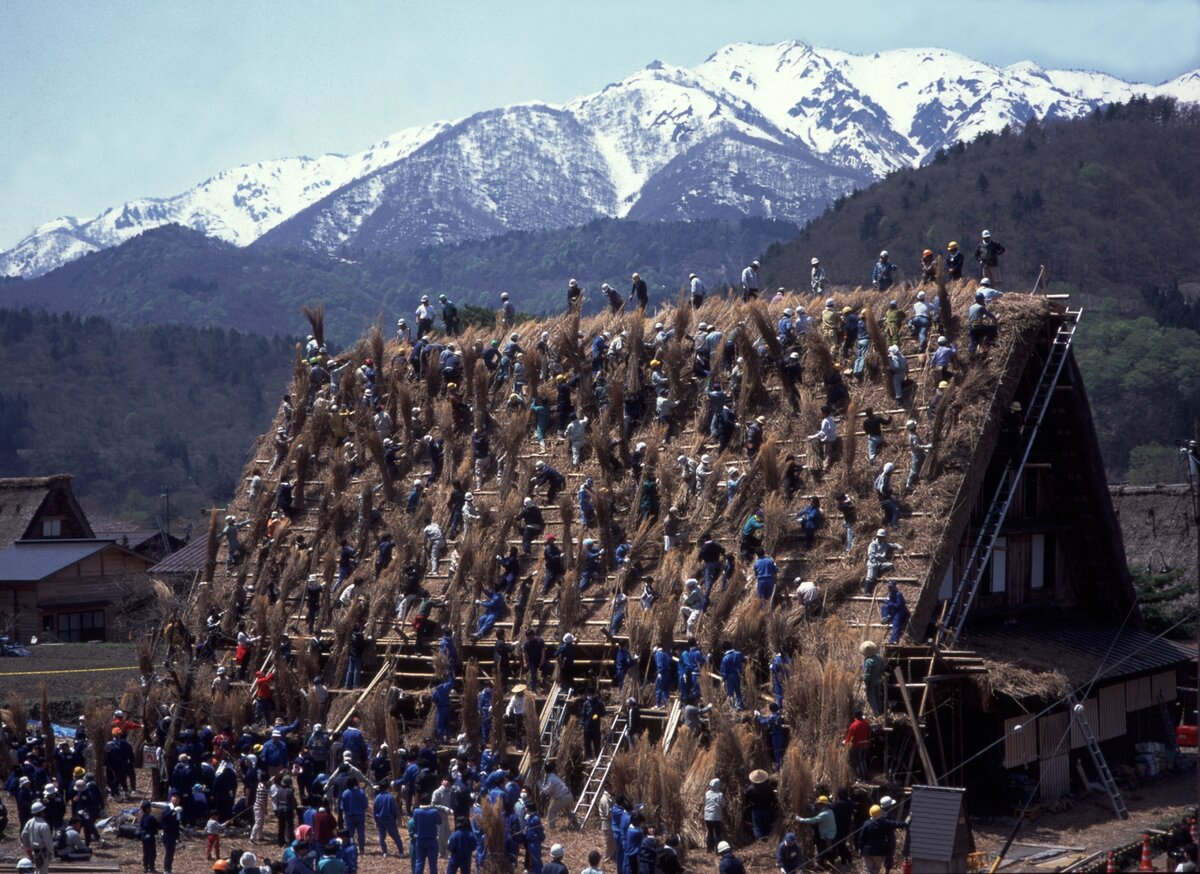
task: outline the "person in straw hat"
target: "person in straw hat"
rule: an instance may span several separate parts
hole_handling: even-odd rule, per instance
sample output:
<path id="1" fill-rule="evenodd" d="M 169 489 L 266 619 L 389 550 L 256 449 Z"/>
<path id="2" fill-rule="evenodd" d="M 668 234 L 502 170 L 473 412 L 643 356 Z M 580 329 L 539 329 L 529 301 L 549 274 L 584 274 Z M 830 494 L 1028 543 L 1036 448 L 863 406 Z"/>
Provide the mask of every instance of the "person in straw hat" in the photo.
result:
<path id="1" fill-rule="evenodd" d="M 777 802 L 776 792 L 767 772 L 757 768 L 749 773 L 749 784 L 744 790 L 744 803 L 750 811 L 753 834 L 756 840 L 764 840 L 770 836 Z"/>

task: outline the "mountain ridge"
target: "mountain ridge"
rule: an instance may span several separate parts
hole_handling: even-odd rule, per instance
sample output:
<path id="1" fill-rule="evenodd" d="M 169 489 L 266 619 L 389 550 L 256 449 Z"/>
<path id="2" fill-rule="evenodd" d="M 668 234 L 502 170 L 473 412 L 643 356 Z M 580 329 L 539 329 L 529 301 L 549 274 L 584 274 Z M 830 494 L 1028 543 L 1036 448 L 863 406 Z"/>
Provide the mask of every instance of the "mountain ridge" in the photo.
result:
<path id="1" fill-rule="evenodd" d="M 644 221 L 759 216 L 800 223 L 818 215 L 828 203 L 897 169 L 925 164 L 939 149 L 1034 118 L 1070 118 L 1138 94 L 1173 96 L 1185 102 L 1200 102 L 1200 69 L 1156 85 L 1126 82 L 1103 72 L 1046 69 L 1026 60 L 1001 68 L 943 49 L 899 49 L 867 55 L 817 48 L 794 40 L 770 45 L 737 43 L 722 47 L 693 69 L 655 61 L 617 82 L 562 104 L 530 101 L 403 130 L 358 152 L 262 161 L 227 170 L 172 198 L 136 198 L 89 219 L 66 217 L 47 222 L 0 256 L 0 275 L 37 276 L 86 253 L 120 243 L 151 227 L 174 222 L 243 247 L 254 243 L 334 252 L 341 246 L 397 251 L 503 233 L 583 224 L 596 218 L 632 216 Z"/>

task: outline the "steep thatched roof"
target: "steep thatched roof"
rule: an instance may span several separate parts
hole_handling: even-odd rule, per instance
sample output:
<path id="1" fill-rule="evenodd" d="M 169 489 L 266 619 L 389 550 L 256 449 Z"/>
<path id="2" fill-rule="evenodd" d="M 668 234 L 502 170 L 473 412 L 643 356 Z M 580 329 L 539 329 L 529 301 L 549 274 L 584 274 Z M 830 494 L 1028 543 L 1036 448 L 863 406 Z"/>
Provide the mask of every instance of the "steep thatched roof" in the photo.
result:
<path id="1" fill-rule="evenodd" d="M 0 549 L 27 536 L 32 522 L 52 491 L 62 490 L 85 527 L 87 525 L 86 518 L 76 502 L 70 488 L 71 474 L 59 474 L 41 477 L 0 478 Z M 94 537 L 93 532 L 88 528 L 83 536 Z"/>
<path id="2" fill-rule="evenodd" d="M 540 370 L 534 343 L 544 330 L 554 348 L 587 379 L 587 344 L 599 331 L 627 332 L 632 347 L 660 320 L 686 336 L 701 319 L 726 331 L 741 322 L 746 375 L 738 422 L 764 416 L 768 444 L 755 462 L 748 461 L 738 439 L 720 455 L 703 430 L 705 403 L 691 372 L 690 342 L 669 347 L 661 357 L 675 397 L 684 398 L 677 436 L 661 449 L 662 432 L 651 420 L 631 437 L 649 443 L 646 461 L 659 477 L 662 511 L 678 500 L 687 536 L 684 547 L 663 555 L 661 525 L 639 525 L 636 483 L 601 462 L 621 428 L 620 393 L 631 384 L 628 364 L 609 373 L 609 412 L 589 411 L 592 455 L 573 473 L 566 446 L 551 435 L 544 455 L 533 440 L 529 414 L 505 410 L 509 389 L 492 390 L 482 364 L 468 352 L 465 398 L 485 401 L 468 423 L 456 422 L 437 374 L 413 381 L 404 351 L 375 332 L 347 352 L 340 399 L 351 407 L 348 441 L 337 448 L 327 414 L 302 415 L 308 369 L 298 365 L 290 394 L 298 399 L 292 448 L 252 506 L 242 488 L 228 511 L 249 522 L 242 542 L 261 545 L 278 477 L 297 480 L 298 510 L 286 535 L 250 553 L 239 569 L 226 574 L 218 557 L 216 575 L 187 616 L 197 631 L 208 607 L 246 598 L 249 617 L 271 641 L 285 630 L 300 634 L 298 599 L 308 573 L 333 581 L 341 540 L 360 550 L 360 568 L 352 577 L 368 596 L 352 608 L 322 614 L 333 649 L 331 673 L 337 676 L 352 628 L 395 636 L 394 613 L 406 561 L 421 561 L 421 530 L 431 517 L 445 526 L 449 479 L 473 480 L 469 430 L 490 419 L 493 452 L 508 459 L 501 483 L 489 479 L 475 501 L 485 520 L 450 548 L 451 572 L 426 581 L 431 594 L 447 601 L 443 622 L 464 640 L 477 618 L 476 600 L 498 576 L 493 556 L 506 553 L 518 532 L 511 520 L 528 494 L 533 464 L 542 457 L 570 477 L 559 507 L 547 508 L 548 531 L 570 546 L 567 580 L 576 581 L 580 548 L 571 539 L 594 535 L 612 553 L 609 534 L 579 531 L 572 495 L 584 475 L 595 477 L 599 504 L 627 533 L 640 574 L 617 573 L 585 594 L 598 602 L 532 596 L 512 635 L 532 626 L 555 638 L 566 631 L 597 642 L 616 588 L 635 599 L 643 576 L 653 577 L 661 601 L 647 616 L 633 608 L 627 625 L 631 646 L 648 658 L 650 645 L 685 635 L 678 608 L 685 578 L 697 575 L 696 545 L 706 530 L 735 550 L 741 524 L 756 505 L 767 510 L 766 546 L 781 567 L 780 584 L 790 591 L 793 578 L 816 581 L 829 621 L 806 626 L 799 612 L 763 611 L 743 580 L 749 564 L 741 560 L 727 593 L 715 594 L 697 635 L 710 651 L 729 639 L 763 667 L 773 651 L 800 652 L 854 674 L 860 641 L 880 638 L 879 604 L 860 597 L 866 547 L 881 520 L 859 418 L 867 407 L 895 410 L 882 458 L 895 463 L 897 492 L 909 462 L 903 422 L 911 415 L 934 446 L 921 479 L 902 500 L 905 510 L 897 538 L 906 548 L 896 570 L 914 613 L 909 636 L 921 641 L 935 615 L 943 574 L 969 533 L 972 509 L 986 490 L 1001 414 L 1015 397 L 1028 398 L 1062 310 L 1039 296 L 1007 295 L 992 305 L 1001 320 L 996 345 L 968 363 L 963 318 L 975 288 L 969 281 L 949 290 L 963 360 L 935 418 L 926 412 L 939 382 L 906 335 L 902 338 L 913 373 L 901 405 L 893 400 L 880 337 L 872 335 L 865 378 L 860 384 L 847 375 L 852 405 L 839 417 L 845 457 L 821 474 L 807 437 L 819 428 L 826 372 L 837 367 L 818 328 L 824 300 L 793 294 L 781 302 L 750 306 L 714 298 L 696 312 L 668 307 L 645 319 L 632 312 L 584 319 L 568 314 L 517 326 L 531 375 Z M 775 370 L 765 373 L 750 348 L 772 329 L 784 306 L 805 308 L 815 319 L 804 344 L 804 379 L 793 411 Z M 377 440 L 351 373 L 367 356 L 379 363 L 379 384 L 403 451 L 399 481 L 384 483 Z M 446 439 L 446 472 L 409 516 L 403 504 L 413 478 L 428 470 L 419 437 L 427 430 Z M 1062 488 L 1104 492 L 1094 437 L 1080 431 L 1079 456 Z M 810 494 L 822 497 L 828 523 L 811 552 L 803 549 L 792 520 Z M 717 472 L 703 494 L 691 497 L 675 470 L 676 455 L 698 456 L 710 452 Z M 853 549 L 847 555 L 833 496 L 843 491 L 856 499 L 859 513 Z M 789 500 L 779 484 L 786 454 L 808 455 L 799 493 Z M 837 305 L 866 306 L 873 323 L 887 306 L 876 292 L 859 290 L 835 293 Z M 376 579 L 370 554 L 385 529 L 396 540 L 395 559 Z M 716 483 L 730 462 L 747 475 L 728 508 Z M 1056 428 L 1079 429 L 1075 416 L 1087 414 L 1081 381 Z M 272 434 L 280 419 L 260 441 L 245 475 L 270 463 Z M 1098 600 L 1130 601 L 1133 590 L 1119 572 Z M 455 340 L 466 349 L 504 336 L 499 330 L 471 329 Z M 554 386 L 534 376 L 532 387 L 554 404 Z M 900 307 L 911 310 L 916 290 L 894 291 Z M 537 551 L 521 572 L 542 579 Z M 273 607 L 264 596 L 271 582 L 280 596 Z M 305 549 L 295 549 L 294 536 L 305 537 Z M 577 395 L 591 395 L 586 380 Z M 1072 362 L 1065 372 L 1079 381 Z"/>
<path id="3" fill-rule="evenodd" d="M 1120 523 L 1122 537 L 1129 564 L 1154 573 L 1183 569 L 1185 575 L 1195 579 L 1198 572 L 1197 522 L 1191 489 L 1187 484 L 1143 486 L 1116 485 L 1110 488 L 1113 505 Z"/>

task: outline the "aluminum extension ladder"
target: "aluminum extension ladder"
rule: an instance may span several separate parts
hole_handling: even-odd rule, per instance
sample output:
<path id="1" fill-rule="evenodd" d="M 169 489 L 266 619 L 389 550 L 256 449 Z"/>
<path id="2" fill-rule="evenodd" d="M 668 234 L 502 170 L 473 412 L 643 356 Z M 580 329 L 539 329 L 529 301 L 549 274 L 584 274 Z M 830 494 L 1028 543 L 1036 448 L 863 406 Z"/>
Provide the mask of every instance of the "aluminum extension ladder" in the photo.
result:
<path id="1" fill-rule="evenodd" d="M 611 724 L 599 754 L 592 766 L 582 791 L 574 807 L 574 813 L 579 820 L 581 829 L 592 814 L 604 789 L 614 759 L 628 739 L 629 725 L 626 711 L 622 709 L 617 712 Z"/>
<path id="2" fill-rule="evenodd" d="M 962 631 L 990 560 L 992 552 L 1054 390 L 1069 355 L 1073 337 L 1083 311 L 1067 309 L 1062 323 L 1057 329 L 1035 391 L 1021 435 L 1019 457 L 1007 461 L 981 527 L 975 539 L 972 550 L 946 612 L 937 640 L 942 647 L 953 647 Z"/>
<path id="3" fill-rule="evenodd" d="M 1079 729 L 1098 775 L 1105 789 L 1115 813 L 1118 819 L 1124 820 L 1129 818 L 1129 813 L 1122 796 L 1091 727 L 1084 715 L 1084 708 L 1073 690 L 1066 698 L 1070 707 L 1070 718 Z"/>

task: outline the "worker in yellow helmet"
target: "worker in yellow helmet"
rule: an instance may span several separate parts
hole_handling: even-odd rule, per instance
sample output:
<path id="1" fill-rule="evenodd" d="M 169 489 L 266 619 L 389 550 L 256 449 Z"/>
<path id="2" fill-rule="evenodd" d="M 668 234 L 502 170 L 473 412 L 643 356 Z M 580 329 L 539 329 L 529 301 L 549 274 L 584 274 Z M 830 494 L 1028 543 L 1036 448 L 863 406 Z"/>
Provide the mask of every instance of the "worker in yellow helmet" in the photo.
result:
<path id="1" fill-rule="evenodd" d="M 963 256 L 956 241 L 951 241 L 947 247 L 948 251 L 945 257 L 945 265 L 947 273 L 948 280 L 958 280 L 962 278 Z"/>

